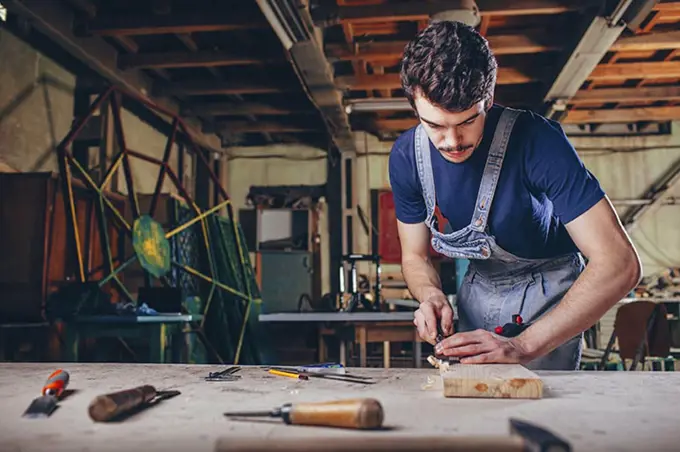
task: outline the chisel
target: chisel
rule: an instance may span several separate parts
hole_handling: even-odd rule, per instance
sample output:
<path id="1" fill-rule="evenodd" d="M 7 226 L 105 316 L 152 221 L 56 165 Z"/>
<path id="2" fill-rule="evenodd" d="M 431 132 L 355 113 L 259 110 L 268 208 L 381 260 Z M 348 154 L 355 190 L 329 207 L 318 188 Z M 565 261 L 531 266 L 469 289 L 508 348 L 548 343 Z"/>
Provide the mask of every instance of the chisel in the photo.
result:
<path id="1" fill-rule="evenodd" d="M 269 411 L 243 412 L 229 412 L 223 414 L 229 418 L 244 417 L 270 417 L 281 418 L 286 424 L 293 425 L 319 426 L 358 429 L 376 429 L 382 426 L 384 415 L 382 406 L 378 400 L 369 398 L 349 399 L 326 402 L 289 403 Z"/>
<path id="2" fill-rule="evenodd" d="M 146 405 L 181 394 L 179 391 L 157 391 L 152 385 L 144 385 L 138 387 L 98 396 L 92 400 L 88 408 L 88 412 L 91 419 L 97 422 L 102 422 L 116 419 Z"/>
<path id="3" fill-rule="evenodd" d="M 61 396 L 68 385 L 70 378 L 69 373 L 59 368 L 49 376 L 41 391 L 41 396 L 33 400 L 22 416 L 30 418 L 42 418 L 49 417 L 56 408 L 58 400 Z"/>

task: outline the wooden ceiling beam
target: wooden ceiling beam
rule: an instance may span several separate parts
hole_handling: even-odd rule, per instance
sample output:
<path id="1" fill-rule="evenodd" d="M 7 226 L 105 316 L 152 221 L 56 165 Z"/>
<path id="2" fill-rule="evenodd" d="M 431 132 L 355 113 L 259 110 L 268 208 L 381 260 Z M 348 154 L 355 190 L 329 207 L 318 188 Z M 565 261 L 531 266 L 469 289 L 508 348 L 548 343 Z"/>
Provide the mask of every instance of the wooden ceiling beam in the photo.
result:
<path id="1" fill-rule="evenodd" d="M 227 133 L 261 133 L 265 132 L 274 133 L 298 133 L 313 132 L 325 134 L 326 130 L 322 127 L 316 127 L 312 125 L 290 125 L 273 122 L 262 121 L 254 122 L 234 121 L 230 122 L 226 121 L 221 121 L 216 124 L 217 130 Z"/>
<path id="2" fill-rule="evenodd" d="M 187 115 L 208 116 L 236 116 L 259 115 L 280 115 L 303 114 L 313 114 L 313 111 L 291 107 L 278 107 L 263 103 L 249 103 L 251 102 L 237 103 L 212 102 L 208 103 L 195 103 L 183 108 L 182 113 Z"/>
<path id="3" fill-rule="evenodd" d="M 399 74 L 385 74 L 381 75 L 343 76 L 336 77 L 336 84 L 340 89 L 361 90 L 384 89 L 398 89 L 402 88 Z M 497 85 L 505 85 L 531 83 L 537 80 L 536 77 L 530 76 L 515 68 L 503 67 L 499 67 L 497 75 Z"/>
<path id="4" fill-rule="evenodd" d="M 660 121 L 668 121 L 680 119 L 680 106 L 665 106 L 663 107 L 644 107 L 611 109 L 607 110 L 569 110 L 562 122 L 566 124 L 609 123 L 657 122 Z"/>
<path id="5" fill-rule="evenodd" d="M 371 122 L 371 128 L 378 131 L 389 132 L 399 132 L 407 130 L 417 125 L 419 121 L 415 118 L 402 118 L 400 119 L 373 119 Z"/>
<path id="6" fill-rule="evenodd" d="M 376 4 L 361 6 L 339 6 L 335 4 L 322 5 L 311 12 L 316 26 L 325 27 L 347 23 L 362 23 L 400 21 L 416 21 L 427 20 L 434 14 L 448 10 L 454 6 L 450 0 L 435 0 L 429 2 L 411 1 L 411 2 Z M 476 2 L 482 15 L 514 16 L 519 15 L 559 14 L 565 12 L 584 9 L 602 3 L 595 0 L 515 0 L 511 2 L 504 0 L 477 0 Z"/>
<path id="7" fill-rule="evenodd" d="M 578 91 L 570 101 L 573 104 L 585 104 L 615 102 L 617 103 L 622 102 L 653 101 L 664 100 L 680 100 L 680 87 L 676 86 L 649 86 L 647 87 L 615 88 L 604 88 Z"/>
<path id="8" fill-rule="evenodd" d="M 155 95 L 163 96 L 200 95 L 221 95 L 256 94 L 282 93 L 287 92 L 299 91 L 298 87 L 292 84 L 281 86 L 277 86 L 264 84 L 224 81 L 202 81 L 200 82 L 181 82 L 166 84 L 155 84 L 154 89 Z"/>
<path id="9" fill-rule="evenodd" d="M 326 55 L 330 60 L 345 61 L 377 61 L 401 59 L 407 41 L 394 41 L 390 42 L 370 42 L 357 44 L 357 53 L 353 53 L 345 44 L 334 44 L 326 46 Z M 548 35 L 531 34 L 527 35 L 513 34 L 509 35 L 487 36 L 491 49 L 495 55 L 529 54 L 561 50 L 560 40 Z"/>
<path id="10" fill-rule="evenodd" d="M 235 66 L 258 65 L 262 65 L 285 61 L 282 59 L 236 56 L 232 53 L 208 51 L 190 52 L 147 53 L 123 55 L 118 58 L 118 65 L 122 70 L 138 68 L 176 68 L 199 67 Z"/>
<path id="11" fill-rule="evenodd" d="M 663 0 L 655 4 L 654 8 L 653 6 L 653 10 L 662 12 L 666 11 L 670 12 L 672 11 L 676 12 L 680 11 L 680 1 L 673 1 Z"/>
<path id="12" fill-rule="evenodd" d="M 196 11 L 185 14 L 131 16 L 127 15 L 109 16 L 98 16 L 87 22 L 87 32 L 94 35 L 107 36 L 146 35 L 203 32 L 241 30 L 255 28 L 263 28 L 268 26 L 267 22 L 254 20 L 250 18 L 240 18 L 232 14 L 217 13 L 211 14 Z"/>
<path id="13" fill-rule="evenodd" d="M 667 62 L 647 62 L 619 63 L 607 65 L 598 65 L 591 73 L 588 77 L 589 80 L 600 81 L 617 81 L 633 79 L 665 78 L 672 77 L 680 77 L 680 61 L 669 61 Z"/>
<path id="14" fill-rule="evenodd" d="M 680 48 L 680 31 L 674 30 L 675 31 L 658 32 L 622 37 L 617 40 L 609 50 L 616 52 L 623 51 L 650 51 Z"/>
<path id="15" fill-rule="evenodd" d="M 619 109 L 603 110 L 569 110 L 561 123 L 568 124 L 609 123 L 623 123 L 667 121 L 676 120 L 680 119 L 680 106 L 669 106 L 665 107 L 646 107 Z M 370 123 L 373 129 L 388 132 L 398 132 L 406 130 L 417 125 L 419 121 L 415 118 L 403 118 L 399 119 L 372 119 Z"/>

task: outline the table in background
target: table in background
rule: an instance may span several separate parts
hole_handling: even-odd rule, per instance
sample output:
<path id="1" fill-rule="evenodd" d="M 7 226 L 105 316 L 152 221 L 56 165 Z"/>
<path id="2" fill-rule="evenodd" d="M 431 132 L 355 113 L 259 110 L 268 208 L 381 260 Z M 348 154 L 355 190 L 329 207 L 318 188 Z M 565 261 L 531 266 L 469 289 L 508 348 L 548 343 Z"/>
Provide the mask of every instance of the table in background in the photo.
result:
<path id="1" fill-rule="evenodd" d="M 64 326 L 64 360 L 70 362 L 78 362 L 80 341 L 84 339 L 105 337 L 138 338 L 147 339 L 149 346 L 148 363 L 164 363 L 173 361 L 168 358 L 168 351 L 172 349 L 173 337 L 187 333 L 192 331 L 192 324 L 202 321 L 203 315 L 168 314 L 164 313 L 157 315 L 148 315 L 144 316 L 126 315 L 79 316 L 75 318 L 59 322 Z"/>
<path id="2" fill-rule="evenodd" d="M 300 313 L 276 313 L 259 315 L 259 322 L 303 322 L 319 324 L 319 362 L 326 362 L 325 336 L 337 336 L 340 340 L 340 363 L 346 366 L 347 356 L 347 342 L 355 342 L 359 344 L 360 367 L 366 367 L 367 357 L 366 347 L 368 343 L 383 342 L 383 361 L 385 369 L 390 367 L 390 342 L 412 342 L 414 350 L 414 363 L 416 367 L 421 367 L 421 346 L 422 342 L 413 323 L 413 312 L 302 312 Z"/>

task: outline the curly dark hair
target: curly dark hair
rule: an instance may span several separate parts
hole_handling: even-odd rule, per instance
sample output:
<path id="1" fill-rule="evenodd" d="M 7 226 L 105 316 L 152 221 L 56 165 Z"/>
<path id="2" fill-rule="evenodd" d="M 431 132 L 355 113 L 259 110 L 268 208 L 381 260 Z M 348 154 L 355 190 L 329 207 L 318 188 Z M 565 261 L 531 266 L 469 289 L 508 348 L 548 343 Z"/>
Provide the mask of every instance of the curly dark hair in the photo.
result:
<path id="1" fill-rule="evenodd" d="M 497 63 L 485 39 L 473 28 L 463 23 L 450 21 L 436 21 L 420 32 L 416 36 L 405 48 L 402 60 L 400 75 L 402 86 L 409 101 L 414 108 L 414 94 L 419 91 L 431 102 L 448 111 L 465 111 L 481 100 L 489 101 L 493 94 L 496 82 Z"/>

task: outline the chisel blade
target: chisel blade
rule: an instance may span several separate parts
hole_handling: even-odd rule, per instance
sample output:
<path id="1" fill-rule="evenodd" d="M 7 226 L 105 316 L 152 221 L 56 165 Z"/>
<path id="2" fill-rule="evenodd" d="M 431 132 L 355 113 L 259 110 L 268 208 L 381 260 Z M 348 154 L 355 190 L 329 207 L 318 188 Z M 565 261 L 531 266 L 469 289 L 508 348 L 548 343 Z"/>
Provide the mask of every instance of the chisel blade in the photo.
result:
<path id="1" fill-rule="evenodd" d="M 49 395 L 41 396 L 33 400 L 22 416 L 24 417 L 33 419 L 46 418 L 50 416 L 53 413 L 57 406 L 57 398 L 53 396 Z"/>
<path id="2" fill-rule="evenodd" d="M 61 369 L 58 369 L 50 374 L 41 391 L 41 396 L 34 399 L 22 416 L 27 418 L 36 419 L 49 417 L 57 407 L 59 398 L 64 392 L 69 383 L 70 377 L 69 373 Z"/>

